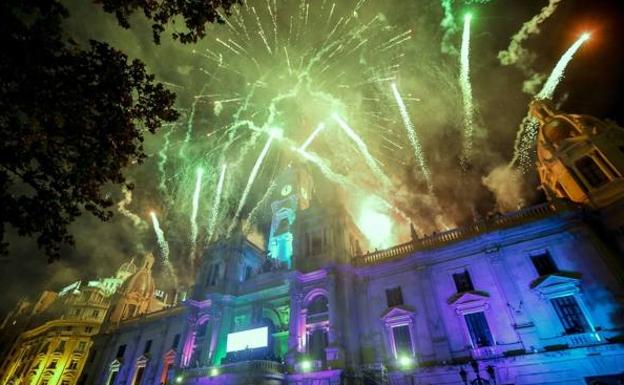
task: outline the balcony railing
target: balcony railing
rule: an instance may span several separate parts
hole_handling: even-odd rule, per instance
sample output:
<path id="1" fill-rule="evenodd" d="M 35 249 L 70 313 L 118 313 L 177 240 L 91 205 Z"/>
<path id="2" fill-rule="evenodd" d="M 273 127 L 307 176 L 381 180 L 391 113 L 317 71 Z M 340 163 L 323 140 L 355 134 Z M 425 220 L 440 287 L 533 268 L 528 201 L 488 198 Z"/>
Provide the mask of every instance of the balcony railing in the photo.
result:
<path id="1" fill-rule="evenodd" d="M 285 366 L 279 362 L 263 360 L 255 360 L 251 361 L 245 361 L 218 366 L 219 373 L 244 373 L 267 374 L 283 374 L 285 371 Z M 187 368 L 183 371 L 188 375 L 194 377 L 206 377 L 209 373 L 209 366 L 201 366 L 199 367 Z"/>
<path id="2" fill-rule="evenodd" d="M 455 242 L 480 234 L 509 227 L 521 223 L 554 215 L 559 209 L 550 204 L 544 204 L 533 206 L 514 212 L 506 214 L 502 214 L 483 220 L 477 221 L 469 225 L 436 234 L 423 238 L 413 240 L 387 249 L 356 256 L 353 259 L 353 263 L 359 265 L 364 265 L 373 264 L 403 256 L 416 251 L 429 249 Z"/>

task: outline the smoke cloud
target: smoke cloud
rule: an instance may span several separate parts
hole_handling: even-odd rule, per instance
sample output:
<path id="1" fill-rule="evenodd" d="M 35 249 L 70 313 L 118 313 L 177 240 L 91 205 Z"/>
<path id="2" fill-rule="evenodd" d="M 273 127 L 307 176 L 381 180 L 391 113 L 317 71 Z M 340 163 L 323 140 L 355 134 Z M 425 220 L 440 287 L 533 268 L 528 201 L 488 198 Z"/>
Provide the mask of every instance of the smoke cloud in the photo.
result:
<path id="1" fill-rule="evenodd" d="M 539 87 L 546 78 L 546 74 L 537 73 L 533 68 L 533 64 L 537 56 L 537 54 L 530 51 L 522 46 L 523 42 L 528 39 L 533 35 L 538 35 L 540 32 L 540 25 L 553 15 L 559 4 L 564 0 L 549 0 L 549 3 L 540 10 L 540 12 L 528 21 L 524 23 L 519 31 L 513 35 L 508 48 L 498 53 L 498 58 L 501 64 L 507 66 L 515 66 L 521 70 L 529 78 L 524 83 L 522 88 L 524 92 L 533 95 L 539 90 Z"/>

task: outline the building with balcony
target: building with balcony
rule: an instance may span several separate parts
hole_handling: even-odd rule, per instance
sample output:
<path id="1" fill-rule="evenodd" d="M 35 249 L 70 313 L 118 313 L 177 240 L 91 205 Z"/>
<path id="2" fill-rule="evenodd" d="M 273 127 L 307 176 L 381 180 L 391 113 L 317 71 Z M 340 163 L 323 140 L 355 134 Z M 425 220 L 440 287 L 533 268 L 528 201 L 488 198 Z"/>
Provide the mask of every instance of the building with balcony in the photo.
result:
<path id="1" fill-rule="evenodd" d="M 608 131 L 590 128 L 604 124 L 597 120 L 558 113 L 536 104 L 533 110 L 541 122 L 538 149 L 540 178 L 550 200 L 546 203 L 478 221 L 459 228 L 420 238 L 383 250 L 363 253 L 367 242 L 341 202 L 319 199 L 304 167 L 290 166 L 281 176 L 273 199 L 266 249 L 252 243 L 240 230 L 205 247 L 190 295 L 178 306 L 153 312 L 145 303 L 150 293 L 124 302 L 144 312 L 109 311 L 109 318 L 96 340 L 96 352 L 86 370 L 85 385 L 144 385 L 175 384 L 194 385 L 247 384 L 288 385 L 389 384 L 395 385 L 460 384 L 618 384 L 624 381 L 624 278 L 621 255 L 622 233 L 616 230 L 622 218 L 617 212 L 624 193 L 620 178 L 624 169 L 624 154 L 614 150 L 624 138 L 623 129 L 609 126 Z M 141 290 L 154 286 L 148 277 L 142 277 Z M 609 134 L 609 141 L 595 137 Z"/>

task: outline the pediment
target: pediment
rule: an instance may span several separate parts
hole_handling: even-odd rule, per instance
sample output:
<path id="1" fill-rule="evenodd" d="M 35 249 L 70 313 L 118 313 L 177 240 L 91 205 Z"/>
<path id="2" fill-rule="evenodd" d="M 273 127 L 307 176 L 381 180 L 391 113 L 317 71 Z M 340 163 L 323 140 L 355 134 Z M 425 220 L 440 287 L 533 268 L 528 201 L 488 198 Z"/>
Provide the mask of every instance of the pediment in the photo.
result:
<path id="1" fill-rule="evenodd" d="M 580 282 L 581 274 L 579 273 L 558 272 L 556 273 L 540 277 L 537 279 L 531 282 L 531 288 L 540 290 L 551 287 L 555 286 L 568 285 L 578 285 Z"/>
<path id="2" fill-rule="evenodd" d="M 533 281 L 530 286 L 533 290 L 537 291 L 542 297 L 549 298 L 565 295 L 570 295 L 578 292 L 581 281 L 581 273 L 563 272 L 556 273 L 541 277 Z"/>
<path id="3" fill-rule="evenodd" d="M 400 319 L 412 317 L 414 314 L 414 310 L 406 306 L 396 306 L 390 308 L 383 312 L 380 318 L 385 322 Z"/>
<path id="4" fill-rule="evenodd" d="M 451 296 L 447 301 L 448 304 L 453 305 L 466 305 L 473 304 L 477 302 L 481 303 L 485 300 L 489 299 L 489 293 L 482 291 L 467 291 L 465 292 L 457 293 Z"/>

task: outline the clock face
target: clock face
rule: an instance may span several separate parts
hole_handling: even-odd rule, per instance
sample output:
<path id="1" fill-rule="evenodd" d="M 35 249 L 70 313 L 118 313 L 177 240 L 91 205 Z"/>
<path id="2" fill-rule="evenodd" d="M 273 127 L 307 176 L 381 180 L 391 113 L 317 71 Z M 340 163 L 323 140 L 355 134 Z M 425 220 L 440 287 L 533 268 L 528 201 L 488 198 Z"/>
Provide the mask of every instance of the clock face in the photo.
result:
<path id="1" fill-rule="evenodd" d="M 281 192 L 282 196 L 285 196 L 291 193 L 292 189 L 292 186 L 290 185 L 286 185 L 282 188 Z"/>

